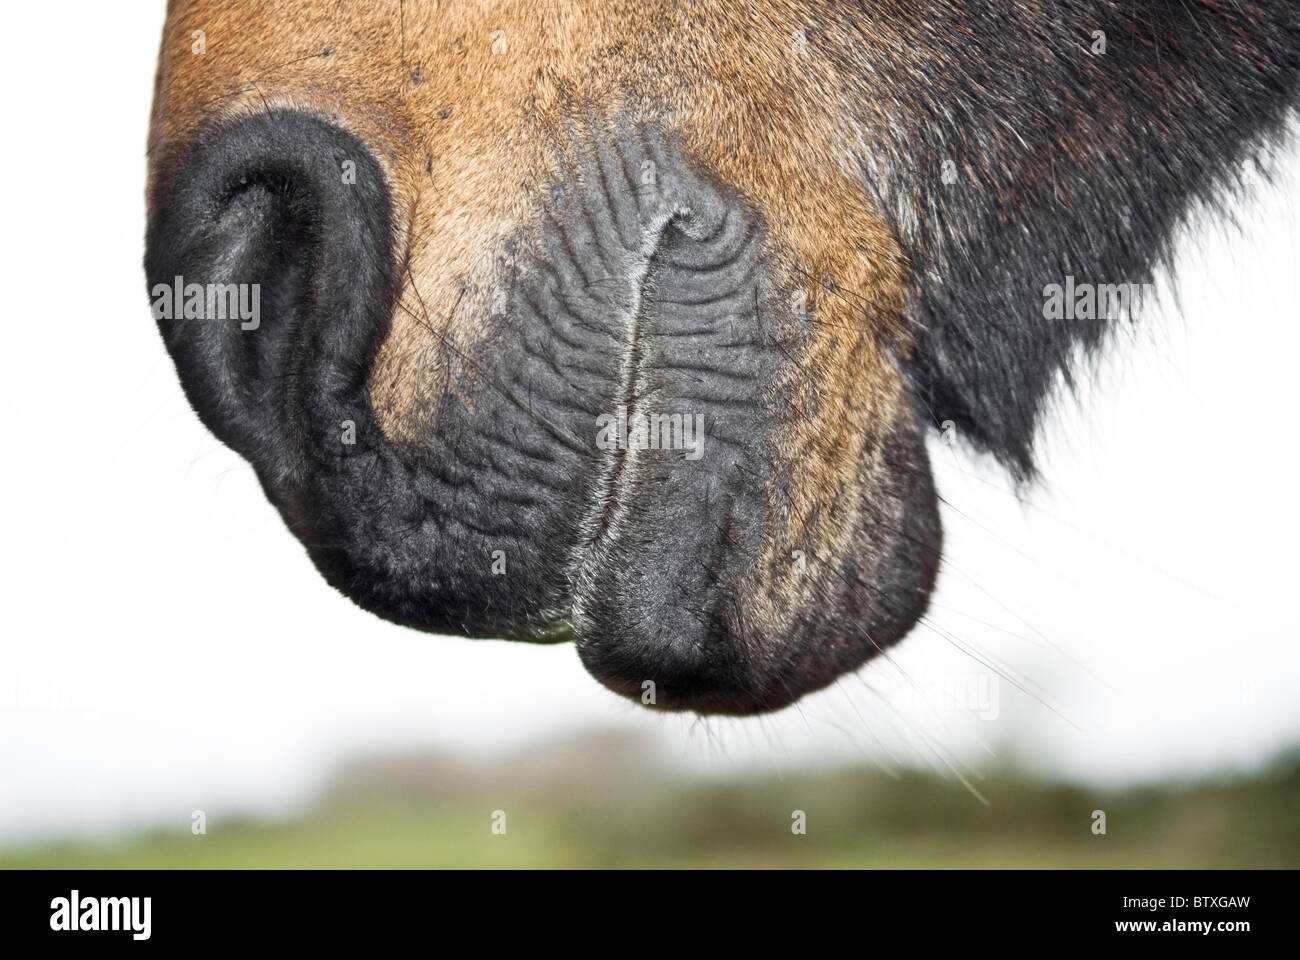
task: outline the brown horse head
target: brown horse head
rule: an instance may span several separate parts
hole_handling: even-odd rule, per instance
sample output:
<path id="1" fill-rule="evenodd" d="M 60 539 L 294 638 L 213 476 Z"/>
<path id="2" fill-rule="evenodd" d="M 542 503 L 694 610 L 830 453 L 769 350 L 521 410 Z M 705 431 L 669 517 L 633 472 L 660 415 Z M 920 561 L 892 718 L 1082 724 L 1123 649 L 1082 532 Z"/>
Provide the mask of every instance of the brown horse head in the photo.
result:
<path id="1" fill-rule="evenodd" d="M 1146 283 L 1190 205 L 1224 196 L 1239 166 L 1278 133 L 1300 85 L 1300 22 L 1289 0 L 1150 2 L 811 0 L 531 0 L 527 2 L 172 0 L 164 31 L 150 139 L 146 268 L 156 317 L 190 400 L 206 425 L 253 464 L 266 491 L 329 582 L 375 614 L 430 631 L 537 641 L 572 640 L 591 674 L 615 691 L 662 708 L 745 714 L 780 707 L 854 669 L 906 633 L 925 609 L 938 566 L 941 534 L 924 440 L 941 422 L 1027 479 L 1038 412 L 1077 349 L 1098 345 L 1115 310 L 1046 310 L 1047 288 Z"/>

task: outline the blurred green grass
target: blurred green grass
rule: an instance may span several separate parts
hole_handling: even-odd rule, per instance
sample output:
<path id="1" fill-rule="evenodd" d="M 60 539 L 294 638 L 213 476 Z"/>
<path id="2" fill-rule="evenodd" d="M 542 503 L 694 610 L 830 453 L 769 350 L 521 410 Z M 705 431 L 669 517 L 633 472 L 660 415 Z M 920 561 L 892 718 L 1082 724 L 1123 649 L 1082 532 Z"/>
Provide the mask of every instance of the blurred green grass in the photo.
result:
<path id="1" fill-rule="evenodd" d="M 561 757 L 543 753 L 528 763 L 475 768 L 437 757 L 403 757 L 341 772 L 314 811 L 284 822 L 216 821 L 204 836 L 193 836 L 186 825 L 110 844 L 77 842 L 0 853 L 0 868 L 466 868 L 695 867 L 1292 868 L 1300 865 L 1300 753 L 1289 755 L 1258 775 L 1240 779 L 1103 792 L 1071 784 L 1041 782 L 1008 769 L 977 782 L 987 807 L 953 780 L 911 772 L 896 779 L 865 769 L 721 780 L 682 780 L 666 774 L 636 746 L 602 744 L 591 750 L 570 744 Z M 1098 808 L 1107 814 L 1107 835 L 1093 836 L 1091 813 Z M 794 810 L 806 811 L 807 835 L 790 832 Z M 506 834 L 492 834 L 492 814 L 506 811 Z M 584 762 L 585 752 L 610 762 Z"/>

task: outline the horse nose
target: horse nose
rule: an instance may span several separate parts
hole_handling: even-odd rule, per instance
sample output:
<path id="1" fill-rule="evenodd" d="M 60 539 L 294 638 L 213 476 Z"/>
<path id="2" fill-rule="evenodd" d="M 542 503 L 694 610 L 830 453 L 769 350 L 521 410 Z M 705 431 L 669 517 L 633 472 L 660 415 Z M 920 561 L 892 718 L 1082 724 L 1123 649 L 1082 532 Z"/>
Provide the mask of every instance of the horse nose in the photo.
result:
<path id="1" fill-rule="evenodd" d="M 324 119 L 295 111 L 276 111 L 249 117 L 200 140 L 177 169 L 164 198 L 154 204 L 147 233 L 145 265 L 154 314 L 189 399 L 207 426 L 220 438 L 259 465 L 285 458 L 290 427 L 296 437 L 311 437 L 313 425 L 325 432 L 337 430 L 331 409 L 360 393 L 391 307 L 393 283 L 390 252 L 390 199 L 381 168 L 358 138 Z"/>

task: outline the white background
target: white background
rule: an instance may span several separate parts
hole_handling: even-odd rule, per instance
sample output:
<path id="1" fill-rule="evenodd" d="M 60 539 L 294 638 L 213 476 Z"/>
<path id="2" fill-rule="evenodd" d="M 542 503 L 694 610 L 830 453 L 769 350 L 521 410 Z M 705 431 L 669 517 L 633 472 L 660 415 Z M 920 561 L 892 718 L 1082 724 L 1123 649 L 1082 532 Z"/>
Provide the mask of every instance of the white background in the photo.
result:
<path id="1" fill-rule="evenodd" d="M 703 772 L 749 766 L 768 771 L 868 756 L 888 768 L 922 765 L 976 779 L 979 770 L 1014 759 L 1096 784 L 1249 769 L 1297 740 L 1300 723 L 1300 616 L 1296 609 L 1297 350 L 1300 151 L 1284 154 L 1283 181 L 1237 207 L 1243 230 L 1191 229 L 1179 257 L 1182 310 L 1167 309 L 1115 352 L 1080 402 L 1067 401 L 1045 431 L 1046 481 L 1019 503 L 998 471 L 936 441 L 933 452 L 945 507 L 948 559 L 930 617 L 891 658 L 778 716 L 746 722 L 651 716 L 605 692 L 581 670 L 573 650 L 426 636 L 377 621 L 328 588 L 260 493 L 249 468 L 205 432 L 186 404 L 150 317 L 142 272 L 144 145 L 163 3 L 20 5 L 7 12 L 0 50 L 7 100 L 3 173 L 5 315 L 0 543 L 0 842 L 56 831 L 114 829 L 154 820 L 188 823 L 189 810 L 281 812 L 305 801 L 338 758 L 360 751 L 446 746 L 487 758 L 592 725 L 633 725 L 661 739 L 671 760 Z M 990 692 L 989 663 L 1001 670 L 995 716 L 982 720 L 960 700 L 966 683 Z"/>

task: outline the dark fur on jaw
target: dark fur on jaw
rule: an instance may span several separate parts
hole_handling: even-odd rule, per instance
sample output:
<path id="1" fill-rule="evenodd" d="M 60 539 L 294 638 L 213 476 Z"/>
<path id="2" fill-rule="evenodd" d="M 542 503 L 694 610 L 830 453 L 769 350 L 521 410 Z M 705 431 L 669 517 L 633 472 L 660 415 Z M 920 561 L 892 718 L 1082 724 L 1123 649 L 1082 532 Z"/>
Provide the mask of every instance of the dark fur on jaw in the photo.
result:
<path id="1" fill-rule="evenodd" d="M 1253 160 L 1263 168 L 1300 96 L 1300 6 L 1289 0 L 1119 3 L 1090 0 L 957 4 L 932 0 L 894 0 L 873 5 L 873 18 L 888 18 L 898 43 L 881 45 L 846 3 L 840 27 L 859 38 L 854 48 L 871 63 L 860 79 L 866 142 L 861 168 L 910 259 L 909 317 L 916 335 L 912 382 L 935 425 L 952 420 L 960 436 L 1001 459 L 1019 480 L 1034 477 L 1033 443 L 1041 412 L 1060 379 L 1071 382 L 1071 360 L 1077 351 L 1093 352 L 1104 342 L 1105 322 L 1043 320 L 1042 287 L 1070 275 L 1097 283 L 1146 282 L 1169 261 L 1175 232 L 1200 203 L 1216 210 L 1239 192 L 1242 166 Z M 1105 54 L 1091 52 L 1096 29 L 1105 32 Z M 945 162 L 954 164 L 956 183 L 943 183 Z"/>

